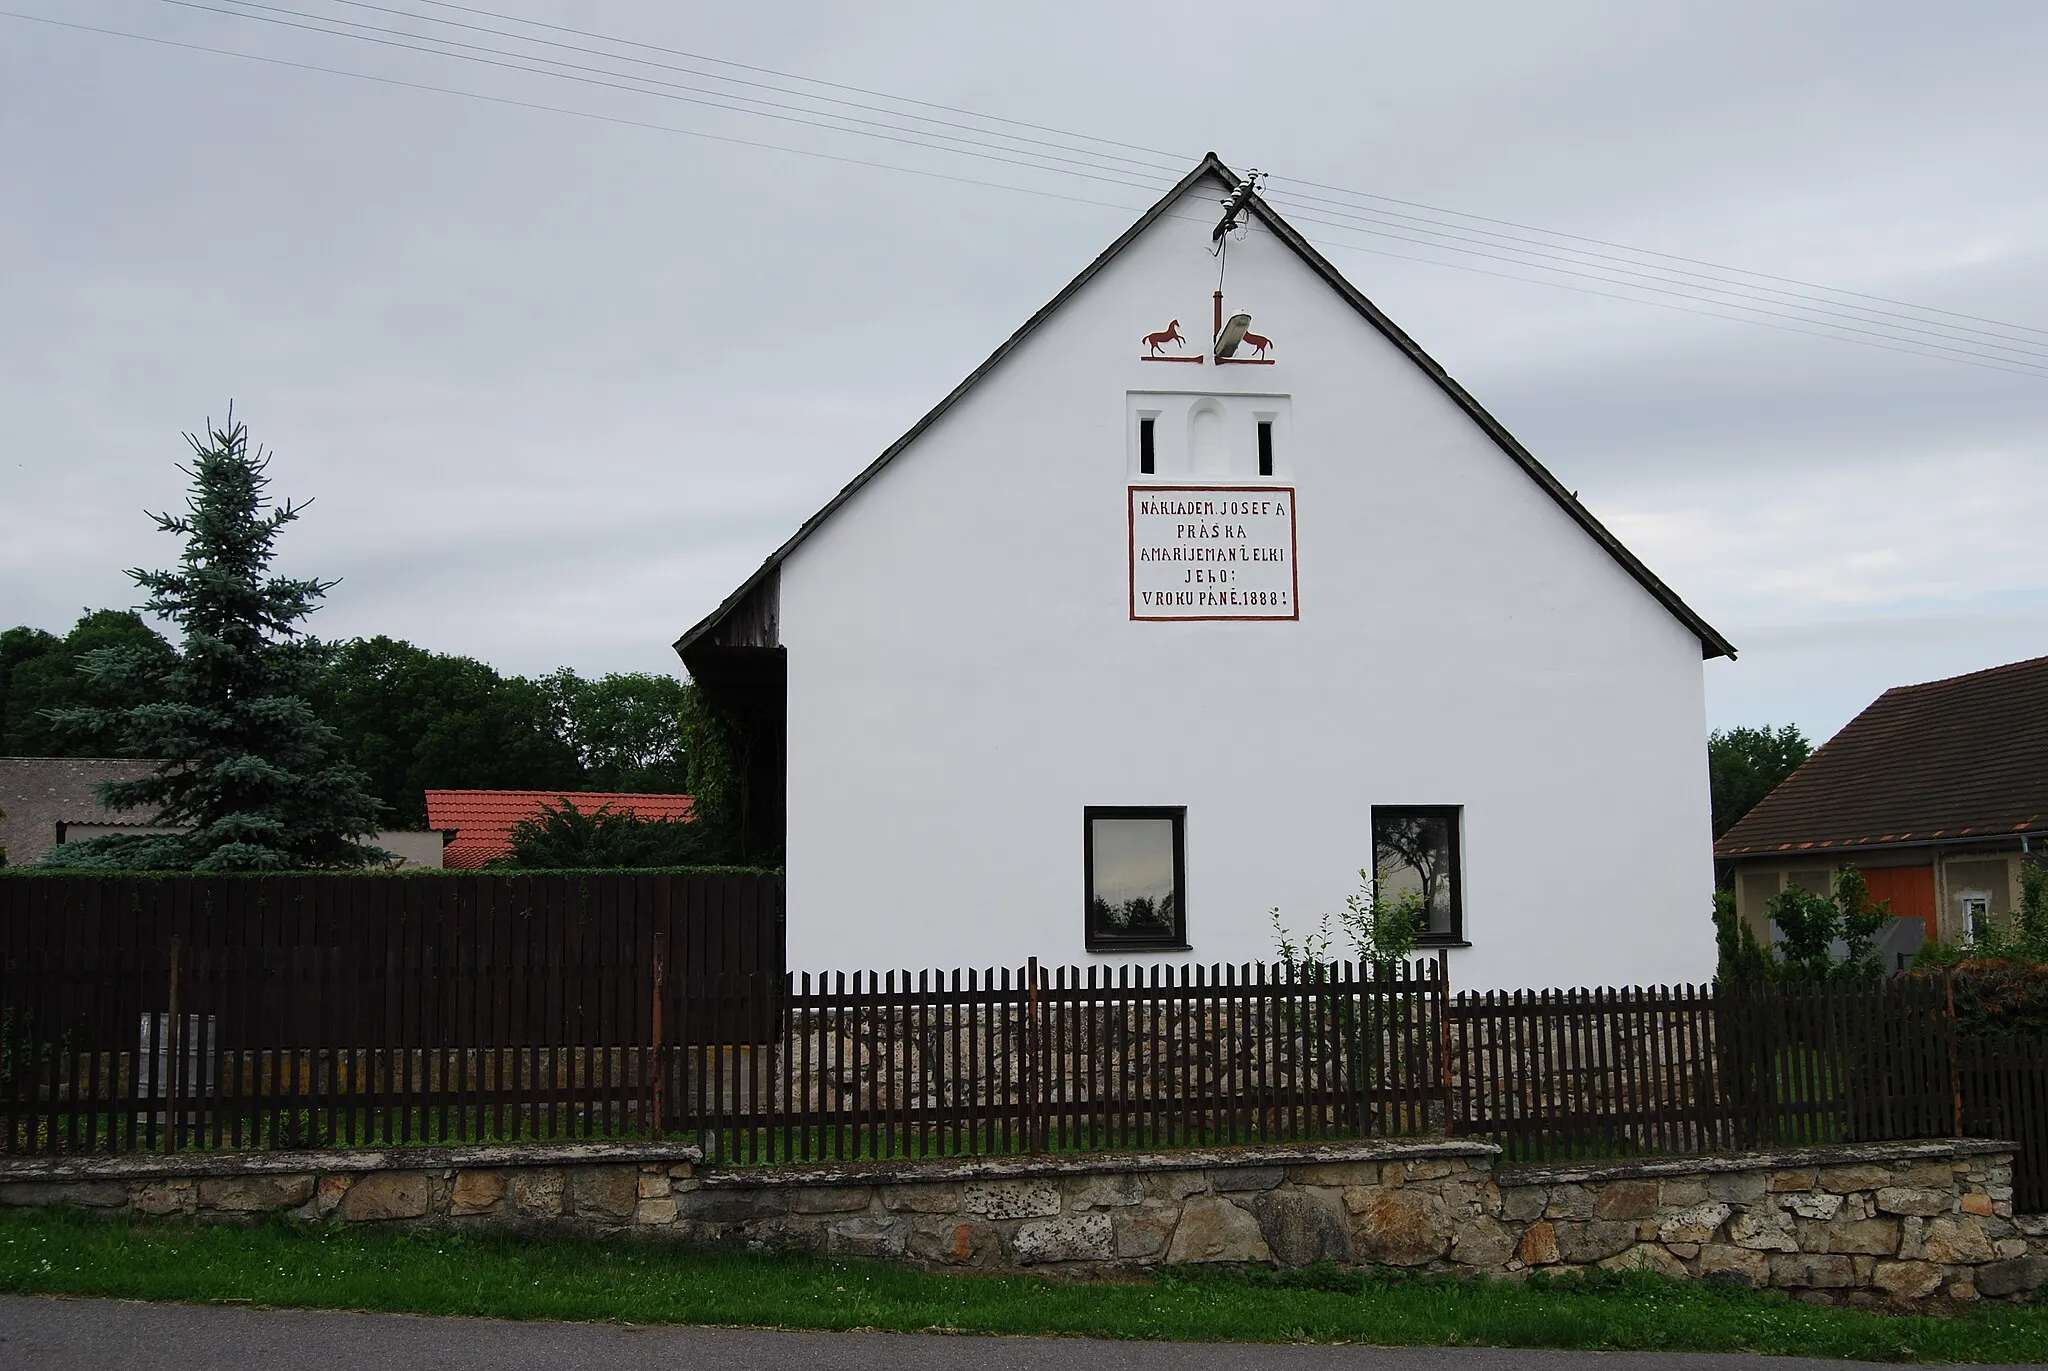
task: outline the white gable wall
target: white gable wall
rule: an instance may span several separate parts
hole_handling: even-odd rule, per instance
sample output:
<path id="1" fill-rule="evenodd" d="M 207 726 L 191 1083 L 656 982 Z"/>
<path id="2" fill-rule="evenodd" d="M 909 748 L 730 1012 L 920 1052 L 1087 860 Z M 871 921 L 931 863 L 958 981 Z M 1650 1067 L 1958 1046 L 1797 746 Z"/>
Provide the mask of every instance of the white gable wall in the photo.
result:
<path id="1" fill-rule="evenodd" d="M 1677 981 L 1711 974 L 1709 822 L 1700 644 L 1441 391 L 1262 226 L 1230 247 L 1228 301 L 1277 343 L 1271 368 L 1141 363 L 1138 337 L 1177 316 L 1194 352 L 1208 336 L 1215 263 L 1205 250 L 1217 193 L 1205 186 L 1148 230 L 791 554 L 781 570 L 781 635 L 788 652 L 788 922 L 790 965 L 797 970 L 1173 960 L 1270 960 L 1269 909 L 1279 905 L 1297 930 L 1338 905 L 1369 861 L 1373 804 L 1461 804 L 1466 948 L 1452 953 L 1453 983 L 1469 987 Z M 1287 396 L 1279 477 L 1298 491 L 1299 623 L 1130 622 L 1126 595 L 1129 391 L 1275 392 Z M 1192 954 L 1090 954 L 1082 947 L 1084 806 L 1186 805 L 1186 912 Z M 1259 485 L 1252 454 L 1232 449 L 1246 485 Z M 1183 441 L 1161 425 L 1162 457 Z"/>

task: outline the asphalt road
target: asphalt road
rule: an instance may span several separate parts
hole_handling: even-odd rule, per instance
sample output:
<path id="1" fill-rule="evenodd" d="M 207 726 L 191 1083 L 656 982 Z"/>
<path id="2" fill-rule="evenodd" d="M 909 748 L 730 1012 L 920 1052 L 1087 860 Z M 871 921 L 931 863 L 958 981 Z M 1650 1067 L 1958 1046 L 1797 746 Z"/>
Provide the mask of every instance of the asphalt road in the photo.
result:
<path id="1" fill-rule="evenodd" d="M 529 1367 L 601 1368 L 605 1371 L 754 1371 L 788 1366 L 810 1371 L 937 1371 L 945 1367 L 980 1371 L 1219 1371 L 1269 1367 L 1287 1371 L 1581 1371 L 1732 1371 L 1839 1371 L 1861 1363 L 1701 1354 L 1602 1353 L 1104 1342 L 1086 1340 L 773 1331 L 500 1321 L 0 1296 L 0 1368 L 45 1371 L 309 1371 L 313 1368 L 421 1368 L 430 1371 L 521 1371 Z"/>

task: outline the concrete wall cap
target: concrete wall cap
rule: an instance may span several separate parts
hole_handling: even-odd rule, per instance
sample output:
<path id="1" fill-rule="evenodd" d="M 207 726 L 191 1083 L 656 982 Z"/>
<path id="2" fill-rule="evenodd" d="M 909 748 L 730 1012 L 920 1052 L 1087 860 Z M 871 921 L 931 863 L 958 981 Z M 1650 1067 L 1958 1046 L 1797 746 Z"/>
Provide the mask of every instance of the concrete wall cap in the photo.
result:
<path id="1" fill-rule="evenodd" d="M 602 1163 L 699 1162 L 703 1151 L 695 1144 L 630 1141 L 618 1142 L 502 1144 L 377 1148 L 339 1148 L 297 1151 L 229 1151 L 162 1154 L 75 1154 L 41 1157 L 0 1158 L 0 1182 L 39 1180 L 233 1176 L 291 1173 L 328 1174 L 410 1170 L 554 1167 Z"/>
<path id="2" fill-rule="evenodd" d="M 931 1158 L 867 1162 L 821 1162 L 701 1169 L 696 1174 L 703 1187 L 850 1186 L 954 1180 L 1026 1178 L 1111 1173 L 1211 1170 L 1221 1168 L 1349 1162 L 1401 1161 L 1446 1158 L 1491 1160 L 1501 1150 L 1492 1143 L 1462 1139 L 1413 1141 L 1389 1140 L 1122 1153 L 1058 1154 L 1027 1156 Z"/>
<path id="3" fill-rule="evenodd" d="M 1644 1160 L 1533 1165 L 1498 1168 L 1495 1179 L 1502 1186 L 1543 1185 L 1709 1173 L 1921 1161 L 2014 1153 L 2019 1145 L 2009 1141 L 1977 1139 L 1938 1139 L 1843 1145 L 1796 1149 L 1663 1157 Z"/>

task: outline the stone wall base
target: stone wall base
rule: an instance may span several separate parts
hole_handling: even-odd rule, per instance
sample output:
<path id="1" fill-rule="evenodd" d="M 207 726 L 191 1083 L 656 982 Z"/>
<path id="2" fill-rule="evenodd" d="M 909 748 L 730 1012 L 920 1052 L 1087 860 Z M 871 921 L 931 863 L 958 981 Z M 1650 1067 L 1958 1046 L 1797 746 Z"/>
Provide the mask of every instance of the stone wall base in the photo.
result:
<path id="1" fill-rule="evenodd" d="M 1421 1271 L 1518 1276 L 1530 1272 L 1628 1268 L 1786 1291 L 1811 1300 L 1914 1307 L 1987 1298 L 2021 1299 L 2048 1282 L 2048 1217 L 2012 1215 L 2011 1143 L 1934 1141 L 1572 1167 L 1498 1168 L 1491 1144 L 1453 1140 L 1054 1157 L 708 1169 L 687 1145 L 627 1144 L 0 1160 L 0 1205 L 77 1205 L 102 1213 L 233 1221 L 282 1211 L 307 1221 L 396 1225 L 545 1226 L 989 1270 L 1035 1269 L 1093 1275 L 1192 1263 L 1385 1265 Z"/>

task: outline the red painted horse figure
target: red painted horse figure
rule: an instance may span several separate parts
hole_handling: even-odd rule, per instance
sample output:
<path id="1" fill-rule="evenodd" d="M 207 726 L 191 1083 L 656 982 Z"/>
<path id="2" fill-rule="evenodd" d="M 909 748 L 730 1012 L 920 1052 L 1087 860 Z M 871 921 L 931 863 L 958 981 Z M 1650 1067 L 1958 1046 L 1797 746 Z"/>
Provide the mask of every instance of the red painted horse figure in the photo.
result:
<path id="1" fill-rule="evenodd" d="M 1248 331 L 1242 335 L 1242 343 L 1253 349 L 1258 356 L 1262 357 L 1273 344 L 1269 338 Z"/>
<path id="2" fill-rule="evenodd" d="M 1170 342 L 1184 348 L 1186 339 L 1180 333 L 1178 327 L 1178 319 L 1173 319 L 1166 330 L 1145 335 L 1142 341 L 1149 349 L 1149 355 L 1157 356 L 1162 346 Z"/>

